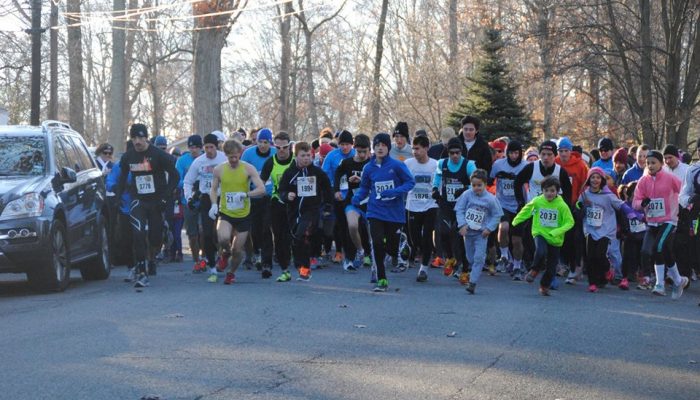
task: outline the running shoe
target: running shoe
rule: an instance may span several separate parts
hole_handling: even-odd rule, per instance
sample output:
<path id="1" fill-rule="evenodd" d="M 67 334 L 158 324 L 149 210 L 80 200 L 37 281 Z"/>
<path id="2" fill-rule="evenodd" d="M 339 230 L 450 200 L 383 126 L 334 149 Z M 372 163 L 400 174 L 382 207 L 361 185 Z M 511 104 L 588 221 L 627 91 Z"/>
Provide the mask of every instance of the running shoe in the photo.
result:
<path id="1" fill-rule="evenodd" d="M 496 268 L 494 264 L 489 264 L 488 267 L 488 274 L 491 276 L 495 276 L 496 274 Z"/>
<path id="2" fill-rule="evenodd" d="M 649 288 L 650 282 L 650 278 L 645 276 L 640 279 L 636 287 L 639 290 L 648 290 Z"/>
<path id="3" fill-rule="evenodd" d="M 341 252 L 336 252 L 334 257 L 333 258 L 333 263 L 334 263 L 338 264 L 342 262 L 343 258 L 343 256 Z"/>
<path id="4" fill-rule="evenodd" d="M 558 290 L 560 283 L 557 276 L 555 276 L 552 281 L 550 285 L 550 290 Z"/>
<path id="5" fill-rule="evenodd" d="M 363 266 L 366 267 L 370 267 L 372 264 L 372 260 L 370 256 L 369 255 L 365 255 L 363 259 Z"/>
<path id="6" fill-rule="evenodd" d="M 377 283 L 373 289 L 374 292 L 386 292 L 388 289 L 388 283 L 387 279 L 380 279 Z"/>
<path id="7" fill-rule="evenodd" d="M 574 285 L 576 282 L 576 274 L 574 271 L 570 271 L 568 274 L 566 281 L 565 279 L 565 284 L 572 285 Z"/>
<path id="8" fill-rule="evenodd" d="M 605 277 L 608 282 L 613 282 L 615 278 L 615 273 L 613 268 L 610 268 L 606 273 Z"/>
<path id="9" fill-rule="evenodd" d="M 468 293 L 472 295 L 475 294 L 475 290 L 476 284 L 474 283 L 469 282 L 467 285 L 466 290 Z"/>
<path id="10" fill-rule="evenodd" d="M 443 271 L 444 276 L 451 276 L 454 272 L 454 268 L 457 262 L 455 258 L 449 258 L 445 263 Z"/>
<path id="11" fill-rule="evenodd" d="M 228 254 L 224 254 L 226 255 L 219 256 L 217 260 L 216 267 L 217 272 L 223 272 L 225 271 L 228 264 L 229 256 Z"/>
<path id="12" fill-rule="evenodd" d="M 371 271 L 371 276 L 370 283 L 377 283 L 378 279 L 377 274 L 377 270 L 373 268 Z"/>
<path id="13" fill-rule="evenodd" d="M 299 281 L 309 281 L 311 278 L 311 269 L 307 267 L 303 266 L 302 265 L 299 269 L 299 277 L 296 279 Z"/>
<path id="14" fill-rule="evenodd" d="M 206 280 L 210 283 L 216 283 L 218 280 L 218 275 L 215 273 L 211 274 L 210 274 L 208 279 Z"/>
<path id="15" fill-rule="evenodd" d="M 347 259 L 344 264 L 343 268 L 345 272 L 353 273 L 357 272 L 357 268 L 355 267 L 351 261 L 347 261 Z"/>
<path id="16" fill-rule="evenodd" d="M 206 261 L 202 259 L 202 260 L 197 261 L 194 266 L 192 272 L 195 273 L 200 273 L 206 271 L 207 267 Z"/>
<path id="17" fill-rule="evenodd" d="M 545 296 L 550 296 L 549 289 L 544 287 L 540 286 L 539 291 L 540 295 Z"/>
<path id="18" fill-rule="evenodd" d="M 269 279 L 272 275 L 271 268 L 268 266 L 263 266 L 262 270 L 261 275 L 263 279 Z"/>
<path id="19" fill-rule="evenodd" d="M 629 290 L 629 282 L 627 278 L 623 278 L 619 284 L 618 287 L 622 290 Z"/>
<path id="20" fill-rule="evenodd" d="M 257 271 L 262 271 L 262 264 L 260 255 L 256 254 L 254 258 L 254 264 Z"/>
<path id="21" fill-rule="evenodd" d="M 225 285 L 229 285 L 235 282 L 235 277 L 234 273 L 230 272 L 229 272 L 227 273 L 226 274 L 226 278 L 225 276 L 224 283 Z"/>
<path id="22" fill-rule="evenodd" d="M 134 284 L 134 287 L 139 288 L 149 287 L 150 283 L 148 276 L 144 273 L 140 273 L 138 277 Z"/>
<path id="23" fill-rule="evenodd" d="M 666 296 L 664 284 L 663 286 L 663 282 L 661 285 L 655 285 L 652 291 L 652 294 L 660 296 Z"/>
<path id="24" fill-rule="evenodd" d="M 465 285 L 469 282 L 470 276 L 468 272 L 464 271 L 462 271 L 459 276 L 459 282 L 461 285 Z"/>
<path id="25" fill-rule="evenodd" d="M 592 293 L 594 293 L 598 291 L 598 289 L 596 285 L 594 284 L 590 284 L 588 288 L 588 291 Z"/>
<path id="26" fill-rule="evenodd" d="M 427 272 L 423 270 L 420 270 L 418 274 L 416 280 L 418 282 L 426 282 L 428 278 Z"/>
<path id="27" fill-rule="evenodd" d="M 539 272 L 539 271 L 533 269 L 529 271 L 525 277 L 525 280 L 529 283 L 533 283 Z"/>
<path id="28" fill-rule="evenodd" d="M 136 268 L 132 267 L 128 269 L 128 274 L 126 278 L 124 278 L 124 282 L 132 283 L 136 280 L 136 276 L 135 269 Z"/>
<path id="29" fill-rule="evenodd" d="M 681 283 L 682 284 L 677 285 L 673 285 L 672 294 L 672 296 L 671 296 L 673 300 L 678 300 L 683 294 L 684 289 L 688 287 L 690 281 L 688 277 L 682 276 Z"/>
<path id="30" fill-rule="evenodd" d="M 521 269 L 516 269 L 514 270 L 513 279 L 515 281 L 522 281 L 523 279 L 523 273 Z"/>
<path id="31" fill-rule="evenodd" d="M 437 256 L 438 257 L 435 257 L 430 265 L 431 268 L 439 268 L 445 264 L 445 262 L 441 257 Z"/>
<path id="32" fill-rule="evenodd" d="M 355 269 L 359 269 L 362 266 L 363 262 L 363 254 L 357 253 L 352 263 Z"/>
<path id="33" fill-rule="evenodd" d="M 318 268 L 319 262 L 318 264 L 318 259 L 315 257 L 311 257 L 309 260 L 310 267 L 312 270 L 316 270 Z"/>
<path id="34" fill-rule="evenodd" d="M 501 257 L 497 262 L 496 268 L 496 272 L 501 273 L 505 273 L 507 270 L 507 266 L 508 268 L 509 261 L 507 257 Z"/>
<path id="35" fill-rule="evenodd" d="M 284 270 L 280 276 L 275 280 L 278 282 L 287 282 L 291 280 L 291 274 L 288 270 Z"/>
<path id="36" fill-rule="evenodd" d="M 399 263 L 396 267 L 392 268 L 390 272 L 395 273 L 401 273 L 406 271 L 408 267 L 407 266 L 406 264 L 401 261 L 399 261 Z"/>

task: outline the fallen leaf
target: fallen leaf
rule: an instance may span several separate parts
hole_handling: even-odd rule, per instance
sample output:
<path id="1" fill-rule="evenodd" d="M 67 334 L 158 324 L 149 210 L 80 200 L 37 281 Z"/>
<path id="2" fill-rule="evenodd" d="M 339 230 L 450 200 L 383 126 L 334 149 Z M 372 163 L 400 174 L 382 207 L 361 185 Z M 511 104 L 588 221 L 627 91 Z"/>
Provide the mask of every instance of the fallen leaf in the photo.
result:
<path id="1" fill-rule="evenodd" d="M 172 314 L 166 315 L 166 318 L 184 318 L 184 316 L 183 314 L 176 313 Z"/>
<path id="2" fill-rule="evenodd" d="M 339 307 L 340 308 L 348 308 L 348 305 L 344 304 L 340 304 Z"/>
<path id="3" fill-rule="evenodd" d="M 458 333 L 454 331 L 449 333 L 448 332 L 447 337 L 455 337 L 457 334 Z"/>
<path id="4" fill-rule="evenodd" d="M 365 325 L 359 324 L 355 324 L 354 327 L 357 328 L 362 329 L 368 327 Z"/>

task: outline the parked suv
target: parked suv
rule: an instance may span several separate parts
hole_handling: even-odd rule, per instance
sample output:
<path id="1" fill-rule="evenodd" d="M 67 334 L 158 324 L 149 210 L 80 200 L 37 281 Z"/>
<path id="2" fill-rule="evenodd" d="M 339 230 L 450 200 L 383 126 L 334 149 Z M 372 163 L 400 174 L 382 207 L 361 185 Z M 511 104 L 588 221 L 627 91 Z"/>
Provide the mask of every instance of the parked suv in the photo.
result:
<path id="1" fill-rule="evenodd" d="M 108 231 L 109 218 L 105 198 L 105 187 L 102 175 L 81 136 L 67 124 L 55 121 L 46 121 L 40 126 L 0 126 L 0 272 L 26 273 L 31 287 L 41 291 L 62 291 L 69 285 L 71 267 L 78 267 L 84 280 L 100 280 L 108 278 L 110 274 Z"/>

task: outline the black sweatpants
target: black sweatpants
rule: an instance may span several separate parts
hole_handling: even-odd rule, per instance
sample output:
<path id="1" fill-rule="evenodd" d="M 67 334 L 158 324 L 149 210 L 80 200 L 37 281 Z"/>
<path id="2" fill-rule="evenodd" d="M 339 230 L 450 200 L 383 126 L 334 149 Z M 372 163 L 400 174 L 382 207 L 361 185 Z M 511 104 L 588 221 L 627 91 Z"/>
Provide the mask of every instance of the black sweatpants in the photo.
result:
<path id="1" fill-rule="evenodd" d="M 610 238 L 604 237 L 596 240 L 589 234 L 586 238 L 586 263 L 588 270 L 588 278 L 589 284 L 600 286 L 607 285 L 606 274 L 610 267 L 610 264 L 607 257 L 607 250 L 610 242 Z"/>
<path id="2" fill-rule="evenodd" d="M 535 247 L 535 251 L 533 259 L 533 269 L 536 271 L 545 271 L 540 282 L 540 286 L 549 289 L 556 273 L 556 268 L 559 258 L 560 248 L 549 244 L 542 236 L 534 236 Z"/>
<path id="3" fill-rule="evenodd" d="M 407 226 L 409 241 L 411 245 L 411 254 L 409 259 L 410 263 L 414 260 L 419 248 L 421 253 L 421 265 L 428 266 L 431 258 L 433 247 L 433 231 L 438 208 L 432 208 L 422 212 L 414 212 L 408 211 Z"/>
<path id="4" fill-rule="evenodd" d="M 311 247 L 311 240 L 318 226 L 320 210 L 316 209 L 311 210 L 306 211 L 299 215 L 294 211 L 294 215 L 290 215 L 290 231 L 292 238 L 292 249 L 294 257 L 295 268 L 306 267 L 310 267 Z"/>
<path id="5" fill-rule="evenodd" d="M 146 262 L 150 249 L 160 249 L 163 237 L 163 211 L 160 201 L 156 200 L 142 200 L 136 199 L 131 202 L 129 214 L 131 223 L 133 230 L 134 256 L 135 262 Z"/>
<path id="6" fill-rule="evenodd" d="M 205 255 L 207 259 L 207 262 L 210 268 L 214 268 L 216 264 L 216 260 L 218 244 L 218 239 L 216 231 L 216 221 L 211 219 L 208 214 L 211 207 L 211 202 L 208 196 L 201 196 L 200 203 L 200 214 L 199 212 L 200 220 L 200 235 L 202 242 Z"/>
<path id="7" fill-rule="evenodd" d="M 270 211 L 271 217 L 270 219 L 273 233 L 274 243 L 274 251 L 281 269 L 284 270 L 289 268 L 291 255 L 290 253 L 291 237 L 287 214 L 287 206 L 276 199 L 271 199 Z"/>
<path id="8" fill-rule="evenodd" d="M 264 196 L 260 198 L 250 198 L 250 214 L 252 226 L 251 232 L 254 251 L 261 253 L 261 262 L 264 267 L 272 267 L 272 233 L 270 225 L 270 196 Z"/>
<path id="9" fill-rule="evenodd" d="M 384 221 L 374 218 L 369 218 L 370 232 L 372 240 L 372 249 L 373 255 L 377 268 L 377 275 L 378 279 L 386 279 L 386 274 L 384 260 L 387 250 L 397 252 L 400 231 L 403 224 L 395 222 Z"/>
<path id="10" fill-rule="evenodd" d="M 643 239 L 643 234 L 628 234 L 623 241 L 623 256 L 622 273 L 624 277 L 630 280 L 636 279 L 637 272 L 640 272 L 642 276 L 651 276 L 653 271 L 651 264 L 642 264 L 641 251 Z"/>

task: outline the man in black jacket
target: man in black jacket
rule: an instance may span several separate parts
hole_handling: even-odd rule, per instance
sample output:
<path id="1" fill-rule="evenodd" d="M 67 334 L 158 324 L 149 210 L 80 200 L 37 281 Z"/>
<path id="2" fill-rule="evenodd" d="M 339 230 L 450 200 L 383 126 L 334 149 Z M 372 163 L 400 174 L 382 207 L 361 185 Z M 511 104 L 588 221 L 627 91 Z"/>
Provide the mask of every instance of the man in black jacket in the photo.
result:
<path id="1" fill-rule="evenodd" d="M 459 137 L 463 146 L 463 155 L 466 159 L 475 161 L 477 168 L 483 169 L 490 173 L 492 166 L 492 158 L 491 151 L 487 142 L 479 134 L 480 120 L 476 117 L 467 115 L 461 119 L 461 130 Z"/>

